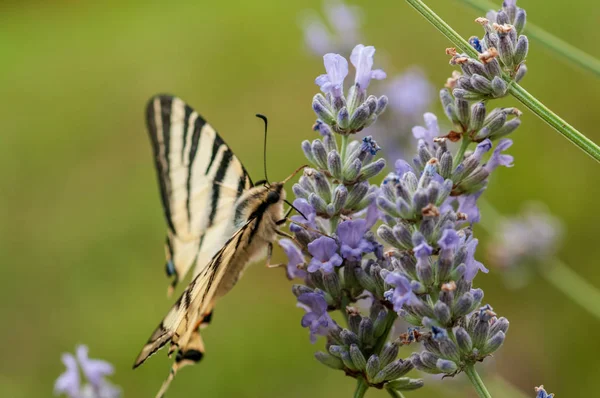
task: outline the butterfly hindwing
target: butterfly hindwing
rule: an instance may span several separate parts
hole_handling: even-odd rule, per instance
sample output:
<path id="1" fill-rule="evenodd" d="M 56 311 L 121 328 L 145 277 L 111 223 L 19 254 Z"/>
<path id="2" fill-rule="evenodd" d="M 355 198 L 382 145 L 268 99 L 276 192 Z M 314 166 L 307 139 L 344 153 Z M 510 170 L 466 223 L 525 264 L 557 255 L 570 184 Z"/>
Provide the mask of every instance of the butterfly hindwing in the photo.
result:
<path id="1" fill-rule="evenodd" d="M 241 194 L 252 186 L 250 178 L 243 166 L 228 146 L 212 127 L 196 112 L 179 98 L 167 95 L 157 95 L 149 101 L 146 114 L 148 128 L 152 144 L 164 213 L 168 228 L 166 241 L 167 273 L 173 280 L 170 290 L 184 277 L 191 267 L 195 265 L 194 276 L 206 267 L 213 255 L 234 231 L 234 204 Z"/>
<path id="2" fill-rule="evenodd" d="M 135 361 L 134 367 L 139 366 L 151 355 L 170 342 L 172 346 L 172 351 L 178 348 L 184 357 L 191 344 L 196 351 L 198 342 L 192 338 L 200 325 L 204 322 L 208 322 L 207 318 L 211 314 L 221 281 L 226 273 L 231 271 L 231 265 L 240 261 L 240 256 L 244 257 L 244 243 L 252 232 L 257 219 L 251 219 L 238 229 L 212 259 L 190 283 L 155 330 Z"/>

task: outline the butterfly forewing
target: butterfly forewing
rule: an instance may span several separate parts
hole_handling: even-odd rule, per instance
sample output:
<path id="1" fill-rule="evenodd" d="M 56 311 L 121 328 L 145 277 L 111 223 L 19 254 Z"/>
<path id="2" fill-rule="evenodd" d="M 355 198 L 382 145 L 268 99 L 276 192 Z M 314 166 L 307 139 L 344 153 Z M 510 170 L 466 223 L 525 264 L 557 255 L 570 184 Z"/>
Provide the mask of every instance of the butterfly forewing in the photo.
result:
<path id="1" fill-rule="evenodd" d="M 157 95 L 150 100 L 147 107 L 147 124 L 152 143 L 161 197 L 168 229 L 166 243 L 167 273 L 174 277 L 172 288 L 195 265 L 194 276 L 206 267 L 213 255 L 235 231 L 234 222 L 234 204 L 241 194 L 252 186 L 250 178 L 243 166 L 224 141 L 208 123 L 196 112 L 179 98 L 167 95 Z"/>

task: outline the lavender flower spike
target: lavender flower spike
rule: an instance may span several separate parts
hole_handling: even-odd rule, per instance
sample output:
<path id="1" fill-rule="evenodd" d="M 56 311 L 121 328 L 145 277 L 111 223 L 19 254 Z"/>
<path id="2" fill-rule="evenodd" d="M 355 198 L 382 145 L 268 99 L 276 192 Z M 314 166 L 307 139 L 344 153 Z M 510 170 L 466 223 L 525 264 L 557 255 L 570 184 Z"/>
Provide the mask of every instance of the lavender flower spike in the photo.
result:
<path id="1" fill-rule="evenodd" d="M 316 292 L 314 293 L 305 293 L 299 296 L 297 306 L 306 310 L 307 312 L 303 317 L 301 321 L 302 327 L 308 327 L 310 331 L 310 341 L 314 344 L 319 335 L 325 336 L 335 324 L 327 312 L 327 303 L 322 292 Z"/>
<path id="2" fill-rule="evenodd" d="M 327 73 L 319 76 L 315 79 L 315 83 L 320 86 L 321 90 L 325 93 L 331 94 L 335 98 L 340 98 L 343 94 L 343 83 L 345 78 L 348 74 L 348 61 L 339 54 L 329 53 L 323 56 L 325 68 Z"/>
<path id="3" fill-rule="evenodd" d="M 366 91 L 372 79 L 380 80 L 385 79 L 386 73 L 380 69 L 372 70 L 373 62 L 373 57 L 376 49 L 372 46 L 365 46 L 359 43 L 353 50 L 350 57 L 351 63 L 355 66 L 356 70 L 355 83 L 362 92 Z"/>
<path id="4" fill-rule="evenodd" d="M 308 272 L 317 272 L 320 268 L 323 272 L 328 273 L 333 272 L 334 268 L 341 265 L 343 260 L 337 252 L 338 248 L 338 245 L 335 240 L 327 236 L 322 236 L 308 244 L 308 251 L 313 257 L 310 262 L 308 268 Z"/>

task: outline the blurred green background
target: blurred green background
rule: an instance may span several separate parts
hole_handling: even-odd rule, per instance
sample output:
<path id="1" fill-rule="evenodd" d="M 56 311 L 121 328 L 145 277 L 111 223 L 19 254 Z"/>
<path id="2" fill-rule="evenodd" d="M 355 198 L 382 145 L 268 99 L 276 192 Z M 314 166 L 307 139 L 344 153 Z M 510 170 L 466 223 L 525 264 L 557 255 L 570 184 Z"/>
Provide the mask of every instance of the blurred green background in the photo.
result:
<path id="1" fill-rule="evenodd" d="M 262 124 L 253 117 L 258 111 L 270 116 L 269 157 L 270 178 L 279 179 L 304 162 L 298 143 L 313 136 L 310 100 L 318 89 L 312 79 L 323 71 L 321 61 L 306 52 L 297 22 L 299 14 L 307 8 L 321 9 L 320 1 L 289 2 L 269 1 L 142 2 L 8 1 L 0 3 L 0 115 L 1 225 L 0 229 L 2 325 L 1 329 L 0 397 L 50 397 L 55 379 L 64 369 L 59 356 L 79 343 L 89 344 L 91 357 L 106 359 L 117 366 L 113 381 L 122 387 L 126 397 L 153 397 L 172 363 L 163 351 L 138 370 L 130 370 L 136 354 L 173 301 L 166 299 L 163 245 L 165 229 L 142 111 L 148 98 L 159 91 L 178 94 L 204 115 L 223 135 L 255 179 L 262 177 Z M 323 344 L 310 345 L 307 331 L 298 326 L 302 314 L 281 271 L 256 265 L 218 307 L 211 327 L 204 332 L 208 355 L 198 367 L 185 369 L 176 379 L 169 396 L 230 397 L 350 397 L 355 382 L 315 362 L 313 352 Z M 598 322 L 539 278 L 520 291 L 506 290 L 497 271 L 476 279 L 497 312 L 512 321 L 506 344 L 482 375 L 491 385 L 497 373 L 532 396 L 534 385 L 544 384 L 559 397 L 595 396 L 600 375 Z M 598 165 L 527 111 L 510 152 L 516 157 L 515 168 L 498 170 L 486 197 L 502 211 L 514 214 L 525 200 L 540 199 L 566 223 L 567 235 L 559 256 L 590 282 L 600 287 L 597 198 L 600 194 Z M 420 65 L 438 88 L 451 71 L 444 49 L 450 44 L 403 1 L 382 0 L 375 2 L 352 2 L 364 7 L 364 30 L 368 43 L 386 52 L 397 73 L 409 65 Z M 600 141 L 600 82 L 594 77 L 563 62 L 532 42 L 524 86 L 596 142 Z M 531 20 L 598 57 L 600 7 L 585 0 L 570 1 L 520 0 Z M 466 37 L 481 32 L 473 20 L 478 14 L 454 0 L 429 0 L 429 4 Z M 434 383 L 409 397 L 457 397 L 474 396 L 463 377 Z M 494 396 L 512 396 L 496 386 Z M 385 392 L 372 390 L 366 396 L 383 397 Z"/>

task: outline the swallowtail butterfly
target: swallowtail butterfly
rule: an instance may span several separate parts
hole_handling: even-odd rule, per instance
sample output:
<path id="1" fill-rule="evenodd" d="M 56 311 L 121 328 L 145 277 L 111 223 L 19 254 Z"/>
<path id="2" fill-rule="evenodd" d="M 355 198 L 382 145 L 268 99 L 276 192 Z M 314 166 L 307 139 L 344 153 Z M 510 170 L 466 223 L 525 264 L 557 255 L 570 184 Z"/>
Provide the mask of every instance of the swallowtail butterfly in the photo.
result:
<path id="1" fill-rule="evenodd" d="M 169 355 L 177 351 L 176 359 L 167 378 L 157 396 L 162 397 L 180 367 L 198 362 L 204 354 L 204 346 L 199 330 L 209 323 L 216 300 L 226 294 L 237 282 L 247 265 L 267 255 L 269 263 L 273 243 L 277 235 L 288 236 L 278 228 L 286 221 L 283 206 L 286 194 L 283 185 L 295 173 L 282 182 L 254 185 L 243 165 L 213 128 L 197 113 L 179 98 L 166 95 L 157 95 L 149 101 L 146 114 L 148 128 L 152 144 L 167 229 L 166 247 L 167 273 L 173 280 L 169 289 L 169 294 L 190 269 L 194 268 L 193 279 L 152 334 L 134 363 L 134 368 L 140 365 L 151 355 L 170 342 Z"/>

